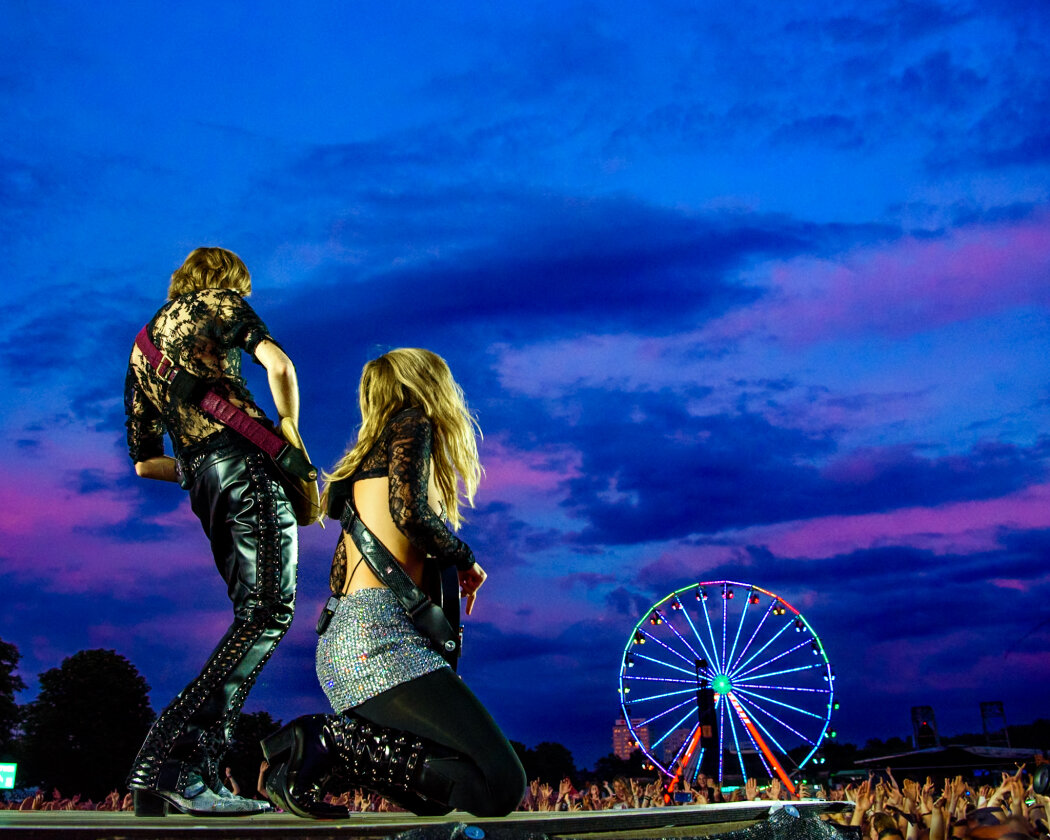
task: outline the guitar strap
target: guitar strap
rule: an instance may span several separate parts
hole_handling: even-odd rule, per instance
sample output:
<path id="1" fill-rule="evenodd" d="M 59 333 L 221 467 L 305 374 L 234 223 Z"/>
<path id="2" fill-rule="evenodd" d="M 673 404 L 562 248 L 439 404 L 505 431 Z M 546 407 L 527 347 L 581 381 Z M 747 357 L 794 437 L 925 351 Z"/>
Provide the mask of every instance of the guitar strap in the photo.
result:
<path id="1" fill-rule="evenodd" d="M 461 637 L 451 624 L 443 611 L 416 585 L 397 560 L 366 526 L 354 510 L 351 500 L 347 498 L 340 521 L 343 530 L 350 535 L 365 561 L 376 577 L 389 588 L 407 612 L 417 629 L 433 641 L 439 654 L 455 669 L 461 650 Z M 318 626 L 318 634 L 323 633 L 332 614 L 331 599 L 323 611 Z"/>
<path id="2" fill-rule="evenodd" d="M 231 428 L 253 443 L 272 458 L 286 472 L 303 481 L 317 481 L 317 470 L 300 450 L 208 387 L 206 382 L 178 366 L 157 348 L 148 335 L 148 325 L 141 329 L 135 340 L 136 345 L 159 376 L 167 382 L 173 396 L 199 406 L 204 412 L 225 426 Z"/>

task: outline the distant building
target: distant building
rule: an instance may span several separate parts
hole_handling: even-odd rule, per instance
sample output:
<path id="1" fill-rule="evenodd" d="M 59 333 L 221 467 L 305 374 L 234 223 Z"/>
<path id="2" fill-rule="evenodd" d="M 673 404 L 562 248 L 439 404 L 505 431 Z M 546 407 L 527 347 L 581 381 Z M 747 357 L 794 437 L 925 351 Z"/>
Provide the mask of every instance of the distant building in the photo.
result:
<path id="1" fill-rule="evenodd" d="M 693 729 L 690 727 L 683 727 L 676 730 L 668 735 L 661 745 L 662 754 L 661 755 L 665 767 L 669 766 L 674 760 L 685 741 L 692 735 Z"/>
<path id="2" fill-rule="evenodd" d="M 629 728 L 626 719 L 622 718 L 617 720 L 613 727 L 613 753 L 621 759 L 628 759 L 633 752 L 640 746 Z M 650 744 L 648 727 L 642 725 L 644 718 L 632 718 L 631 722 L 643 747 L 648 750 Z"/>

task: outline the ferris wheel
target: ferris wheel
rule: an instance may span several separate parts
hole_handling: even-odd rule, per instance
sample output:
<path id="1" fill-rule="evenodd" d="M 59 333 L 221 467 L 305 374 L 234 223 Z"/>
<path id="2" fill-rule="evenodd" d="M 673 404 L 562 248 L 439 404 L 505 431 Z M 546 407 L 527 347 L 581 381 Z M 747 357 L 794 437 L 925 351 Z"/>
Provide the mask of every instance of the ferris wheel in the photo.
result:
<path id="1" fill-rule="evenodd" d="M 619 678 L 620 699 L 624 718 L 635 742 L 655 767 L 668 777 L 670 790 L 683 779 L 693 782 L 701 772 L 722 784 L 728 780 L 778 777 L 791 793 L 795 793 L 794 777 L 811 761 L 823 762 L 818 750 L 825 737 L 835 737 L 829 723 L 834 709 L 834 672 L 820 639 L 800 612 L 774 593 L 749 583 L 721 580 L 701 582 L 675 591 L 654 604 L 634 627 L 624 651 Z"/>

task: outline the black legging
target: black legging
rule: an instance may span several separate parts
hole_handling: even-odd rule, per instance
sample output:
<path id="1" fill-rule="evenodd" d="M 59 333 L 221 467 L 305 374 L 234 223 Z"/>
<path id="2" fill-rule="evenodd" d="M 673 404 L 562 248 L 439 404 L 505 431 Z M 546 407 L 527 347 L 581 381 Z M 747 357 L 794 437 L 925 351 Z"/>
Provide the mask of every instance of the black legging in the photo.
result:
<path id="1" fill-rule="evenodd" d="M 441 668 L 385 691 L 348 711 L 378 725 L 407 731 L 448 748 L 456 753 L 456 757 L 431 759 L 429 763 L 454 782 L 448 805 L 457 810 L 466 811 L 480 817 L 503 816 L 514 810 L 522 799 L 526 786 L 525 772 L 515 752 L 489 713 L 461 679 L 450 668 Z M 406 807 L 412 807 L 413 803 L 405 802 Z"/>

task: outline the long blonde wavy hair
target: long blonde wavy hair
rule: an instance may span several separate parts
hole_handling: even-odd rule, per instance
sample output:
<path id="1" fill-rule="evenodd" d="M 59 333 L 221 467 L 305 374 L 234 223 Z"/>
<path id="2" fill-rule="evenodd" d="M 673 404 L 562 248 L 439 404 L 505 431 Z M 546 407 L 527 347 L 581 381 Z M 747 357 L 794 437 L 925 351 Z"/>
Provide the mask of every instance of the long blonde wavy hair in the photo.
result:
<path id="1" fill-rule="evenodd" d="M 321 498 L 321 510 L 327 510 L 329 492 L 332 484 L 351 476 L 377 441 L 390 418 L 407 407 L 419 407 L 432 424 L 434 476 L 449 521 L 456 530 L 461 525 L 460 498 L 471 507 L 483 472 L 478 456 L 476 436 L 481 434 L 480 427 L 468 408 L 462 389 L 455 381 L 445 360 L 431 351 L 419 348 L 398 348 L 366 363 L 363 369 L 359 389 L 359 398 L 362 420 L 357 441 L 345 454 L 330 473 L 324 473 L 325 486 Z"/>

